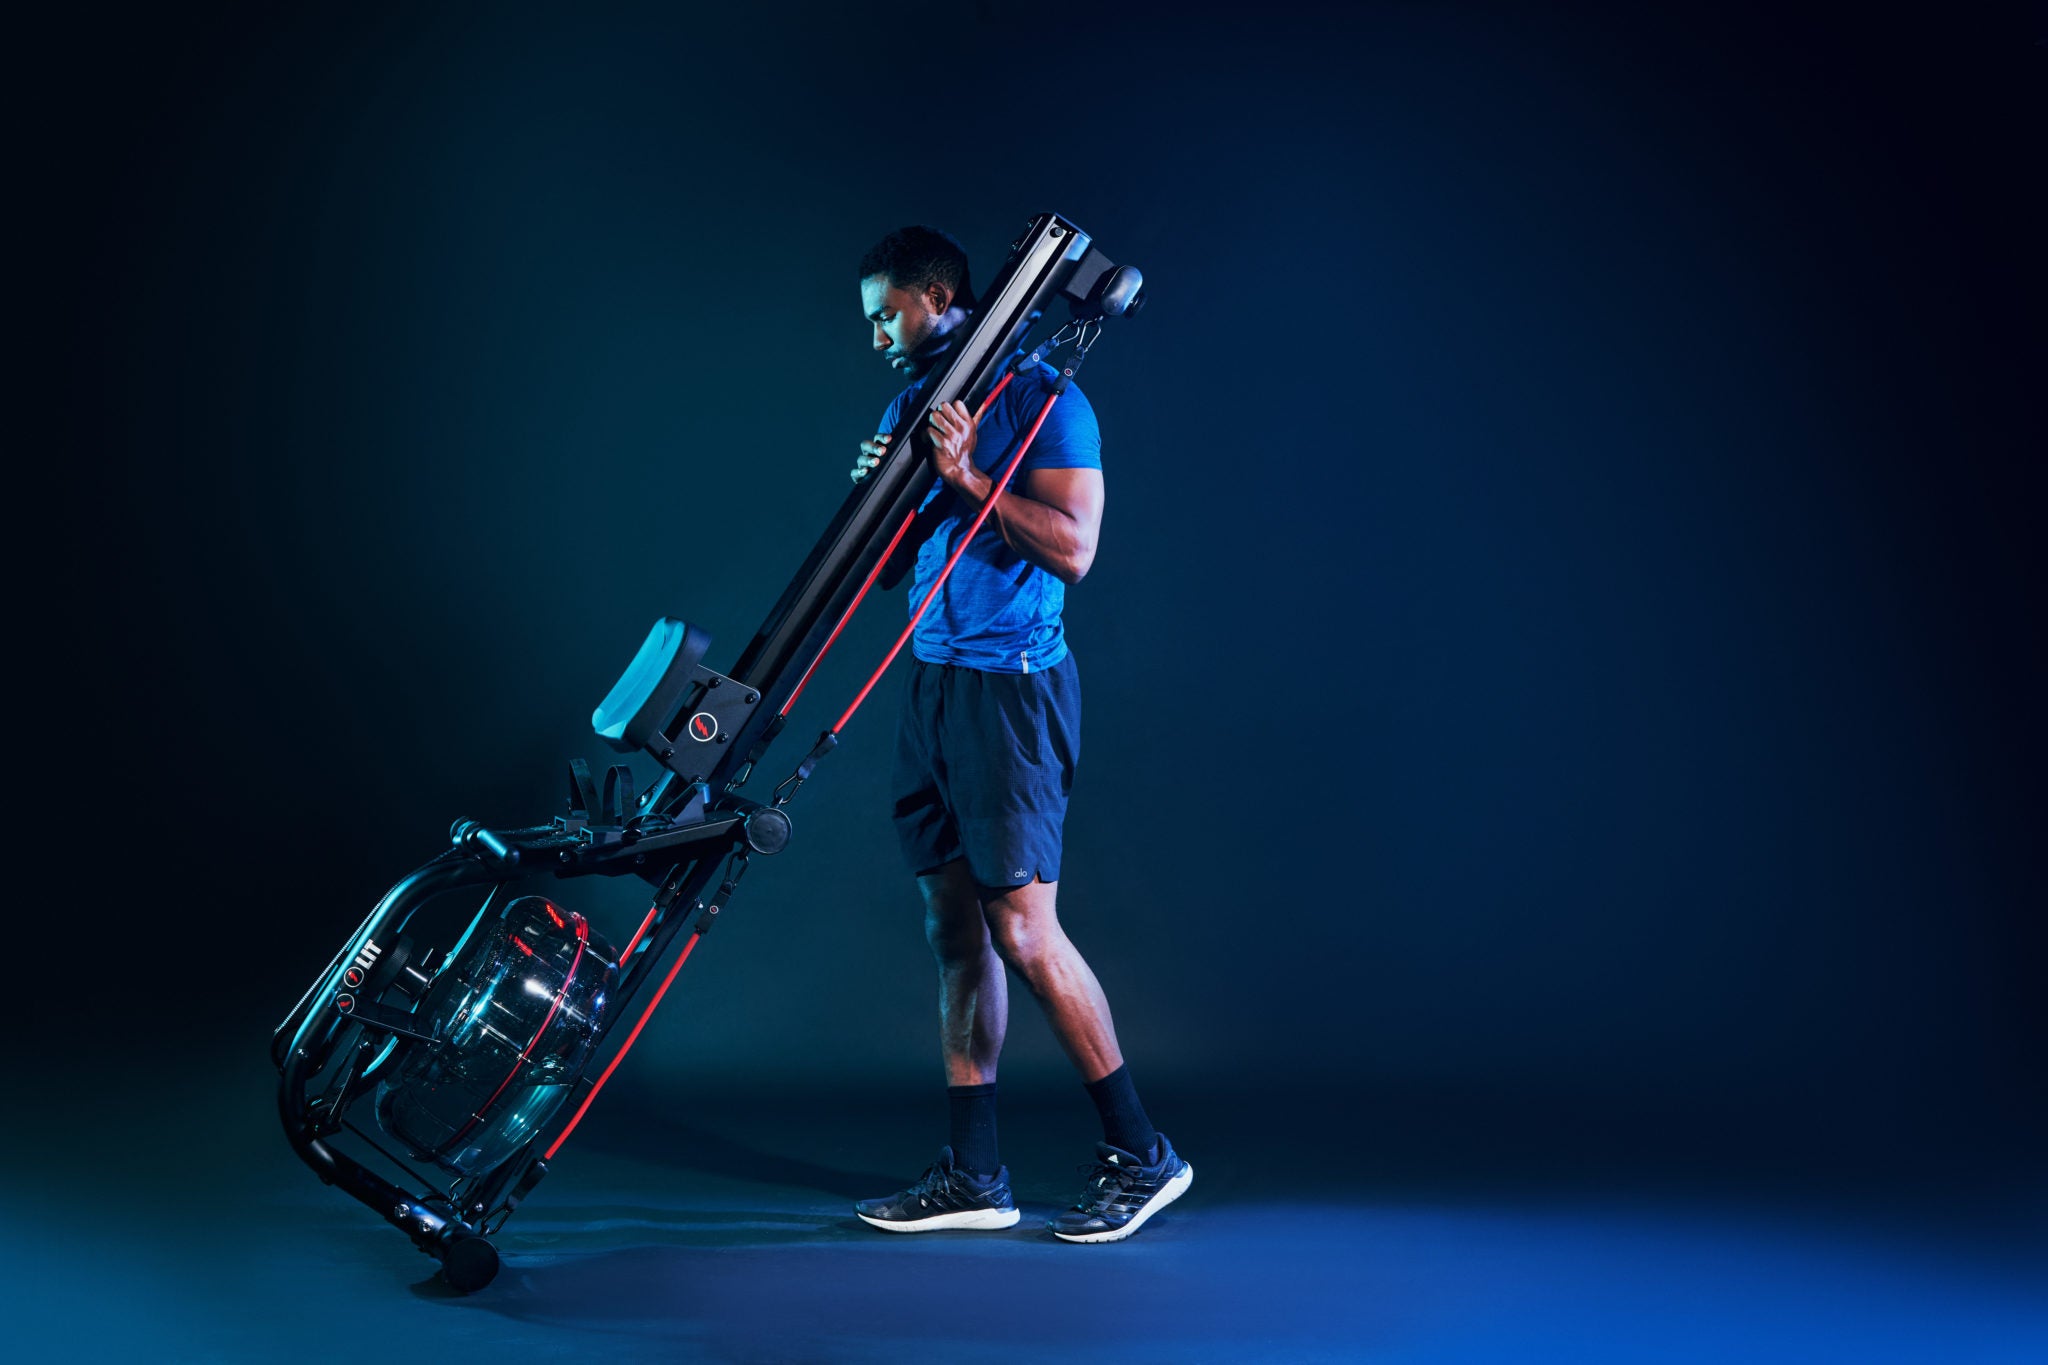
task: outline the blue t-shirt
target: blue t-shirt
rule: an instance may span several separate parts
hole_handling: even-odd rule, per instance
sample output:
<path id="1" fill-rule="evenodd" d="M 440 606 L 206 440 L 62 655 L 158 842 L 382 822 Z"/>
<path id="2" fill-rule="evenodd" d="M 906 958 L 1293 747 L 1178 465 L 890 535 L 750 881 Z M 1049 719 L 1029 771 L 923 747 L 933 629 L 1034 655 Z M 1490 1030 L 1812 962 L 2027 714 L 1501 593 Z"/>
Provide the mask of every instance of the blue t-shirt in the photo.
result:
<path id="1" fill-rule="evenodd" d="M 1003 538 L 990 515 L 914 631 L 912 649 L 917 659 L 993 672 L 1033 673 L 1055 666 L 1068 655 L 1061 618 L 1066 584 L 1016 553 Z M 1101 468 L 1099 430 L 1093 410 L 1079 388 L 1071 384 L 1052 407 L 1009 487 L 1021 493 L 1025 474 L 1034 469 Z M 1042 362 L 1014 378 L 979 423 L 974 459 L 976 466 L 994 479 L 1036 417 L 1059 373 Z M 955 498 L 955 510 L 941 521 L 919 548 L 908 605 L 915 612 L 978 511 Z M 915 409 L 926 383 L 922 378 L 905 389 L 887 408 L 877 431 L 892 434 L 907 409 Z M 945 490 L 943 482 L 935 479 L 924 505 Z"/>

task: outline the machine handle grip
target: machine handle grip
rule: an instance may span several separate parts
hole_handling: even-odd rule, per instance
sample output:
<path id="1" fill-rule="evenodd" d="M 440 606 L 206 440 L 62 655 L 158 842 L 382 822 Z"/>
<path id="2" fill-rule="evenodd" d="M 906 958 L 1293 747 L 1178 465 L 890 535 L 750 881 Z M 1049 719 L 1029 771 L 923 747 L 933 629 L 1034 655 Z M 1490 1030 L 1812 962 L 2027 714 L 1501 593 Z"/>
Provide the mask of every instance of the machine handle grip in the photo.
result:
<path id="1" fill-rule="evenodd" d="M 520 850 L 508 843 L 504 837 L 474 820 L 458 820 L 451 830 L 452 840 L 457 847 L 475 854 L 488 864 L 499 869 L 509 869 L 517 867 L 520 861 Z"/>

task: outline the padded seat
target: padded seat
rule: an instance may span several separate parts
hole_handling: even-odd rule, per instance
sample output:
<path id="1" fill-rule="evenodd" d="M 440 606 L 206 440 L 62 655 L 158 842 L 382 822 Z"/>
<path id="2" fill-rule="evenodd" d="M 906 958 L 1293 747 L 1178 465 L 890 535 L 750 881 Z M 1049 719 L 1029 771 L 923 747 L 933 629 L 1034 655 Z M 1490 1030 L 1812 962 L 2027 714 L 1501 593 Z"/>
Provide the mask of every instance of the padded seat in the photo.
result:
<path id="1" fill-rule="evenodd" d="M 595 732 L 618 752 L 650 751 L 658 757 L 667 746 L 666 729 L 675 717 L 697 667 L 712 641 L 710 633 L 676 618 L 663 618 L 652 628 L 624 673 L 592 715 Z"/>

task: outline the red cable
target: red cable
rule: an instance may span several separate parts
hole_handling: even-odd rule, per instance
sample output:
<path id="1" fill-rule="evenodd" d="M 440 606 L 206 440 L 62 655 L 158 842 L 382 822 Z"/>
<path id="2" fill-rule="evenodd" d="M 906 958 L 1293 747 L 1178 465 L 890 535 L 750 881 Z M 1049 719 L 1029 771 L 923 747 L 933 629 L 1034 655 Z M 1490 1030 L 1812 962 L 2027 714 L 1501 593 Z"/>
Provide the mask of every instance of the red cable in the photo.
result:
<path id="1" fill-rule="evenodd" d="M 854 598 L 844 612 L 828 638 L 803 675 L 778 714 L 778 718 L 787 716 L 815 670 L 822 661 L 857 608 L 871 585 L 892 556 L 897 546 L 916 518 L 917 512 L 913 509 L 902 521 L 883 554 L 876 562 Z"/>
<path id="2" fill-rule="evenodd" d="M 1031 444 L 1059 395 L 1057 391 L 1048 397 L 1018 449 L 1010 458 L 998 480 L 977 516 L 950 556 L 937 579 L 884 659 L 846 710 L 833 725 L 829 733 L 836 735 L 842 730 L 893 662 L 938 592 L 1006 489 L 1019 463 Z"/>
<path id="3" fill-rule="evenodd" d="M 889 666 L 932 599 L 951 572 L 967 544 L 979 530 L 1036 435 L 1058 394 L 1049 396 L 1019 448 L 1011 458 L 989 498 L 894 647 L 833 730 L 842 728 Z M 692 933 L 658 989 L 569 1122 L 546 1151 L 543 1159 L 551 1160 L 580 1123 L 596 1097 L 637 1040 L 647 1022 L 700 939 L 701 931 Z M 786 716 L 801 691 L 915 518 L 914 510 L 903 522 L 779 714 Z M 990 405 L 1015 376 L 1012 370 L 991 390 L 973 416 L 977 426 Z M 626 965 L 657 911 L 653 906 L 618 961 Z"/>
<path id="4" fill-rule="evenodd" d="M 573 913 L 577 947 L 562 984 L 555 994 L 549 1010 L 526 1047 L 518 1053 L 512 1069 L 488 1099 L 472 1113 L 457 1132 L 437 1148 L 437 1152 L 449 1151 L 480 1122 L 484 1112 L 491 1108 L 527 1062 L 532 1048 L 538 1044 L 560 1008 L 588 946 L 588 926 L 582 915 Z M 535 954 L 514 935 L 512 941 L 530 956 Z M 544 902 L 551 916 L 560 919 L 551 902 Z"/>
<path id="5" fill-rule="evenodd" d="M 867 694 L 888 670 L 903 647 L 903 641 L 909 638 L 909 632 L 918 628 L 918 620 L 924 616 L 924 609 L 932 605 L 932 597 L 944 583 L 952 571 L 952 566 L 961 561 L 961 551 L 965 551 L 968 542 L 974 538 L 976 530 L 981 530 L 981 522 L 985 522 L 997 498 L 1006 487 L 1010 487 L 1010 475 L 1015 475 L 1018 462 L 1030 448 L 1030 443 L 1038 434 L 1038 428 L 1044 425 L 1044 414 L 1053 407 L 1053 400 L 1060 396 L 1055 393 L 1038 410 L 1038 419 L 1030 427 L 1030 432 L 1024 436 L 1024 442 L 1010 458 L 1010 465 L 1004 469 L 1004 476 L 995 483 L 995 491 L 989 494 L 989 500 L 981 509 L 981 516 L 975 517 L 975 523 L 967 529 L 967 535 L 952 553 L 952 559 L 948 559 L 938 578 L 938 583 L 932 583 L 932 589 L 918 605 L 918 613 L 913 616 L 887 658 L 868 681 L 868 686 L 862 689 L 852 705 L 846 708 L 846 716 L 840 716 L 840 723 L 830 727 L 837 732 L 866 698 Z M 569 1117 L 569 1122 L 543 1155 L 543 1160 L 555 1160 L 555 1152 L 561 1151 L 561 1146 L 584 1120 L 584 1115 L 590 1112 L 590 1101 L 594 1101 L 614 1071 L 618 1069 L 618 1062 L 623 1062 L 641 1035 L 641 1029 L 647 1026 L 647 1019 L 653 1018 L 653 1012 L 676 979 L 676 972 L 682 971 L 682 965 L 690 959 L 690 952 L 696 949 L 696 940 L 701 938 L 703 933 L 692 933 L 682 948 L 682 952 L 676 955 L 676 960 L 655 990 L 652 1001 L 647 1001 L 647 1009 L 641 1010 L 641 1016 L 633 1022 L 633 1029 L 623 1044 L 618 1044 L 618 1052 L 614 1052 L 610 1061 L 604 1067 L 604 1072 L 598 1075 L 598 1082 L 590 1088 L 590 1093 L 584 1096 L 584 1100 Z M 877 576 L 889 562 L 889 557 L 895 554 L 895 547 L 903 538 L 903 532 L 907 532 L 911 523 L 918 519 L 918 514 L 911 512 L 897 528 L 897 533 L 889 542 L 889 547 L 868 571 L 868 576 L 860 585 L 860 591 L 854 592 L 854 599 L 840 615 L 840 620 L 825 639 L 825 645 L 817 652 L 817 656 L 797 680 L 797 688 L 782 705 L 781 716 L 788 714 L 788 709 L 797 704 L 797 696 L 803 695 L 803 687 L 811 678 L 811 674 L 831 650 L 831 645 L 840 638 L 840 630 L 846 629 L 846 624 L 854 615 L 854 608 L 857 608 Z M 975 408 L 975 426 L 981 426 L 981 415 L 989 410 L 989 403 L 995 402 L 995 395 L 1009 388 L 1011 379 L 1016 379 L 1016 370 L 1010 370 L 993 389 L 989 389 L 989 396 L 981 400 L 981 407 Z M 641 921 L 641 926 L 633 932 L 633 939 L 627 943 L 627 950 L 618 956 L 618 963 L 629 964 L 633 958 L 633 950 L 638 947 L 641 937 L 655 916 L 655 909 L 649 907 L 647 918 Z"/>
<path id="6" fill-rule="evenodd" d="M 581 1121 L 591 1104 L 635 1042 L 648 1020 L 701 936 L 701 932 L 692 932 L 669 972 L 622 1045 L 612 1058 L 563 1131 L 544 1154 L 544 1159 L 552 1160 L 559 1148 Z"/>
<path id="7" fill-rule="evenodd" d="M 1015 376 L 1016 371 L 1012 370 L 1005 373 L 1003 377 L 985 398 L 975 414 L 974 419 L 977 425 L 988 408 L 999 394 L 1003 391 Z"/>
<path id="8" fill-rule="evenodd" d="M 890 560 L 897 546 L 917 515 L 914 509 L 904 520 L 862 585 L 778 714 L 778 720 L 787 716 L 812 675 L 832 646 L 882 569 Z M 1015 376 L 1015 371 L 1008 371 L 990 391 L 974 414 L 973 420 L 977 426 L 989 407 Z"/>
<path id="9" fill-rule="evenodd" d="M 660 905 L 652 905 L 624 951 L 618 956 L 617 963 L 623 969 L 631 966 L 630 960 L 635 949 L 658 913 Z"/>

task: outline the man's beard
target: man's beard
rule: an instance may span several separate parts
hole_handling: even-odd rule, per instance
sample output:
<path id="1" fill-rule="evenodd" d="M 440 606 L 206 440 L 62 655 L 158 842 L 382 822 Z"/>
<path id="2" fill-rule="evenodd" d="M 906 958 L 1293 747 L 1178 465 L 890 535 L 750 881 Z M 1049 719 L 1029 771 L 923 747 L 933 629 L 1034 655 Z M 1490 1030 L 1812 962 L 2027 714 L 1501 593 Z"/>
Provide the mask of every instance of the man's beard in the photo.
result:
<path id="1" fill-rule="evenodd" d="M 912 382 L 923 378 L 945 363 L 953 353 L 957 342 L 967 329 L 967 321 L 942 332 L 935 331 L 907 357 L 905 371 Z"/>

